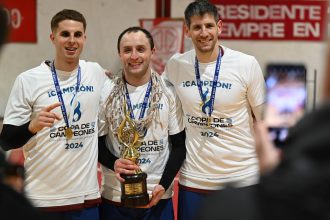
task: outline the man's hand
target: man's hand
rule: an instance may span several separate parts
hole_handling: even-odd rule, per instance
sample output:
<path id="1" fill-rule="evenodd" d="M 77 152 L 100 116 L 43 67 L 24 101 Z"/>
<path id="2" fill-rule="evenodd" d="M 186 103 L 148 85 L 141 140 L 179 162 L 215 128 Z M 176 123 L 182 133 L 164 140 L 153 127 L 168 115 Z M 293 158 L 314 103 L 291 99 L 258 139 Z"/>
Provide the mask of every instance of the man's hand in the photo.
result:
<path id="1" fill-rule="evenodd" d="M 115 74 L 111 71 L 109 70 L 105 70 L 105 74 L 106 74 L 108 78 L 112 79 L 115 78 Z"/>
<path id="2" fill-rule="evenodd" d="M 264 174 L 270 172 L 274 169 L 276 168 L 280 161 L 281 151 L 280 149 L 276 148 L 270 139 L 268 134 L 267 127 L 262 121 L 255 123 L 255 133 L 256 151 L 259 161 L 260 174 Z"/>
<path id="3" fill-rule="evenodd" d="M 61 120 L 61 117 L 58 115 L 50 111 L 60 106 L 61 105 L 59 102 L 50 105 L 42 109 L 31 121 L 28 128 L 30 132 L 34 134 L 41 130 L 45 127 L 52 127 L 56 119 L 57 120 Z"/>
<path id="4" fill-rule="evenodd" d="M 154 188 L 154 190 L 152 192 L 152 197 L 148 204 L 144 206 L 139 206 L 136 208 L 150 208 L 158 204 L 158 203 L 161 199 L 165 193 L 165 191 L 164 187 L 160 185 L 156 185 Z"/>
<path id="5" fill-rule="evenodd" d="M 161 185 L 156 185 L 154 188 L 153 192 L 152 193 L 152 197 L 148 205 L 149 207 L 150 208 L 158 204 L 158 203 L 165 193 L 165 190 L 163 186 Z"/>
<path id="6" fill-rule="evenodd" d="M 122 182 L 126 181 L 122 178 L 121 178 L 120 174 L 135 174 L 135 170 L 138 170 L 139 168 L 140 167 L 133 162 L 129 160 L 122 158 L 120 158 L 116 160 L 114 164 L 114 170 L 116 174 L 116 178 L 121 182 Z"/>

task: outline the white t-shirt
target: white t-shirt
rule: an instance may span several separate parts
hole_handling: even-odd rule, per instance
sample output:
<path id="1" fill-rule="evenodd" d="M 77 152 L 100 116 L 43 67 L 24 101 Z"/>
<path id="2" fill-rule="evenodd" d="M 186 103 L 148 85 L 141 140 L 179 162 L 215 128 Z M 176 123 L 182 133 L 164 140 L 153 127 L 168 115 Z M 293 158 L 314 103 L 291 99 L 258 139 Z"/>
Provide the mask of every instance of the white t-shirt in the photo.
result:
<path id="1" fill-rule="evenodd" d="M 139 166 L 143 172 L 147 173 L 147 187 L 148 193 L 150 196 L 154 188 L 159 183 L 170 153 L 170 149 L 168 137 L 180 132 L 184 129 L 182 117 L 182 111 L 181 104 L 176 95 L 173 88 L 168 84 L 166 88 L 168 94 L 172 97 L 170 101 L 164 93 L 158 105 L 161 125 L 153 120 L 142 143 L 138 150 L 140 154 L 139 160 Z M 103 166 L 102 167 L 104 176 L 102 197 L 116 202 L 120 202 L 121 190 L 121 183 L 116 179 L 114 171 Z M 103 109 L 100 114 L 99 119 L 99 135 L 102 136 L 108 134 L 106 140 L 108 149 L 116 156 L 119 158 L 121 151 L 121 146 L 111 132 L 107 121 L 105 117 L 105 109 Z M 139 87 L 135 87 L 128 84 L 127 85 L 128 90 L 131 101 L 134 114 L 136 118 L 139 116 L 144 97 L 147 89 L 148 83 Z M 162 199 L 170 198 L 172 195 L 172 184 L 168 189 Z M 113 83 L 108 83 L 108 93 L 102 93 L 107 96 L 113 88 Z M 145 113 L 146 116 L 148 106 Z"/>
<path id="2" fill-rule="evenodd" d="M 186 140 L 187 154 L 186 159 L 182 167 L 179 180 L 180 184 L 190 187 L 202 189 L 213 190 L 221 188 L 228 183 L 239 186 L 244 186 L 256 183 L 258 176 L 258 164 L 255 151 L 253 134 L 251 108 L 263 104 L 265 99 L 264 95 L 265 87 L 264 79 L 259 65 L 254 57 L 223 47 L 224 49 L 217 86 L 212 117 L 211 127 L 208 127 L 208 116 L 202 112 L 201 99 L 197 85 L 194 65 L 195 63 L 195 49 L 182 54 L 175 54 L 168 62 L 164 74 L 174 86 L 182 104 L 186 129 Z M 210 97 L 215 69 L 216 61 L 209 63 L 199 63 L 199 67 L 201 78 L 203 93 Z"/>
<path id="3" fill-rule="evenodd" d="M 79 90 L 71 106 L 70 104 L 75 90 L 77 82 L 77 70 L 74 70 L 71 74 L 57 71 L 58 78 L 67 113 L 69 114 L 69 124 L 73 131 L 74 137 L 68 141 L 64 133 L 65 122 L 62 116 L 61 108 L 58 107 L 51 111 L 62 117 L 60 121 L 55 121 L 54 126 L 50 128 L 45 127 L 35 135 L 23 146 L 23 150 L 25 157 L 25 167 L 26 175 L 25 188 L 27 196 L 33 203 L 36 207 L 43 207 L 60 206 L 83 203 L 85 199 L 95 199 L 100 197 L 97 179 L 97 171 L 98 149 L 97 144 L 98 132 L 97 119 L 100 101 L 101 93 L 106 77 L 102 68 L 96 63 L 80 60 L 79 64 L 81 68 L 81 80 Z M 50 67 L 43 62 L 40 66 L 24 72 L 18 76 L 12 89 L 6 109 L 4 120 L 4 124 L 10 124 L 18 126 L 29 122 L 33 116 L 43 108 L 51 104 L 59 102 L 52 77 Z"/>

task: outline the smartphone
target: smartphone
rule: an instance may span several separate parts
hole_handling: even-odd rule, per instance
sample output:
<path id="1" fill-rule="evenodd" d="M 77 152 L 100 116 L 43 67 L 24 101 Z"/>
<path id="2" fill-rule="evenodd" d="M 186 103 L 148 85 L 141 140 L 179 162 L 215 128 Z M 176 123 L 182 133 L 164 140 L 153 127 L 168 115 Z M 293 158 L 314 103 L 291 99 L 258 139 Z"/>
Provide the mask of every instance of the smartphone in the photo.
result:
<path id="1" fill-rule="evenodd" d="M 264 119 L 269 129 L 269 134 L 270 138 L 275 144 L 279 148 L 283 147 L 286 141 L 289 132 L 289 128 L 296 124 L 298 120 L 305 114 L 307 96 L 306 81 L 306 69 L 304 65 L 276 64 L 271 64 L 267 66 L 266 73 L 266 90 L 267 98 Z"/>

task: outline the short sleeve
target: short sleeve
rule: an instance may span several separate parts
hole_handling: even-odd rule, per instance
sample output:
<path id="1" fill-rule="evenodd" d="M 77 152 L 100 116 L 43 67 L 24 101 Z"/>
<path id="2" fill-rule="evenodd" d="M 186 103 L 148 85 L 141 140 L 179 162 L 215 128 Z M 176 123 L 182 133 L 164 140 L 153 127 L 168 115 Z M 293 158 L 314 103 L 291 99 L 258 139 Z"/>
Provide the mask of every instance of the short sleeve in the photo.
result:
<path id="1" fill-rule="evenodd" d="M 16 78 L 9 97 L 4 116 L 4 120 L 3 123 L 5 124 L 9 124 L 17 126 L 23 125 L 31 120 L 32 108 L 31 102 L 29 97 L 28 96 L 28 92 L 25 87 L 24 83 L 23 78 L 21 75 Z"/>
<path id="2" fill-rule="evenodd" d="M 165 69 L 162 75 L 162 77 L 164 80 L 169 82 L 174 85 L 176 80 L 175 77 L 178 74 L 176 69 L 175 60 L 179 54 L 174 54 L 167 62 Z"/>
<path id="3" fill-rule="evenodd" d="M 168 121 L 169 129 L 169 135 L 173 135 L 178 133 L 181 132 L 184 128 L 183 119 L 183 115 L 181 103 L 178 97 L 175 93 L 173 86 L 168 86 L 168 88 L 171 92 L 172 98 L 171 100 L 175 102 L 173 103 L 169 103 L 169 123 Z"/>
<path id="4" fill-rule="evenodd" d="M 260 67 L 256 59 L 253 57 L 248 79 L 247 97 L 250 105 L 251 107 L 255 107 L 265 103 L 265 91 L 266 93 L 265 86 L 265 80 Z"/>
<path id="5" fill-rule="evenodd" d="M 108 78 L 105 82 L 102 89 L 100 101 L 100 106 L 98 116 L 98 122 L 99 136 L 102 136 L 108 134 L 109 126 L 106 116 L 107 106 L 106 107 L 106 102 L 110 94 L 113 84 L 112 80 Z"/>

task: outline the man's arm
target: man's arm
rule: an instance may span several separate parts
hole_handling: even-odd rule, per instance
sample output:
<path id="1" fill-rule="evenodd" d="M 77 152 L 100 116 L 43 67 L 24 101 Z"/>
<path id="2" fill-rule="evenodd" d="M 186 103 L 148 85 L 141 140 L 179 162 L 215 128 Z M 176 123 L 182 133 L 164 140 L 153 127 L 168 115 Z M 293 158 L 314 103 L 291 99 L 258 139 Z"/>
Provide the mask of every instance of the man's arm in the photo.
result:
<path id="1" fill-rule="evenodd" d="M 255 58 L 253 57 L 251 61 L 251 68 L 247 78 L 247 86 L 248 84 L 247 93 L 247 98 L 253 114 L 255 121 L 259 121 L 262 119 L 263 115 L 264 104 L 266 100 L 266 86 L 264 77 L 262 73 L 262 71 L 259 64 Z"/>
<path id="2" fill-rule="evenodd" d="M 106 146 L 105 137 L 107 136 L 103 135 L 105 136 L 100 136 L 98 139 L 98 161 L 104 166 L 114 171 L 114 164 L 115 162 L 118 158 L 110 152 L 108 148 Z"/>
<path id="3" fill-rule="evenodd" d="M 263 104 L 253 107 L 252 108 L 252 112 L 256 121 L 261 121 L 263 116 L 263 112 L 264 110 L 265 104 Z"/>
<path id="4" fill-rule="evenodd" d="M 185 141 L 186 137 L 185 130 L 184 130 L 179 133 L 174 135 L 170 135 L 170 140 L 172 144 L 172 149 L 165 167 L 163 174 L 159 183 L 159 185 L 163 186 L 165 190 L 166 191 L 172 182 L 174 178 L 179 170 L 186 156 L 186 152 Z"/>
<path id="5" fill-rule="evenodd" d="M 56 103 L 48 106 L 44 108 L 30 121 L 22 125 L 18 126 L 7 124 L 3 124 L 3 129 L 0 136 L 0 146 L 5 150 L 15 149 L 21 147 L 34 135 L 45 127 L 52 127 L 55 121 L 56 120 L 60 120 L 61 118 L 60 116 L 52 112 L 51 111 L 55 108 L 59 107 L 61 103 Z"/>
<path id="6" fill-rule="evenodd" d="M 34 134 L 33 134 L 29 131 L 29 127 L 30 121 L 20 126 L 11 125 L 9 124 L 4 124 L 3 127 L 2 131 L 0 135 L 0 146 L 6 151 L 22 147 Z"/>

